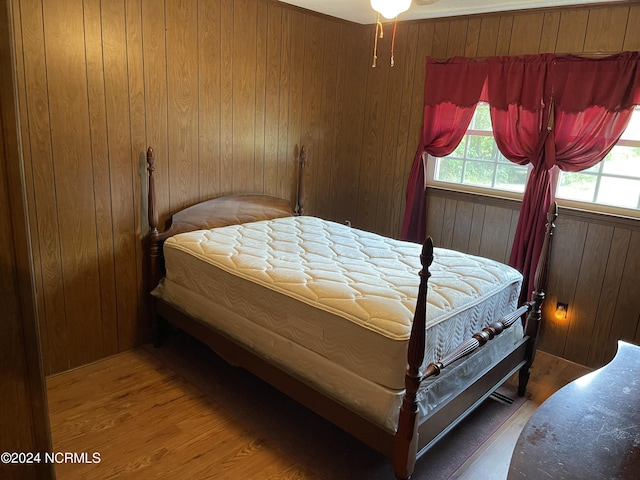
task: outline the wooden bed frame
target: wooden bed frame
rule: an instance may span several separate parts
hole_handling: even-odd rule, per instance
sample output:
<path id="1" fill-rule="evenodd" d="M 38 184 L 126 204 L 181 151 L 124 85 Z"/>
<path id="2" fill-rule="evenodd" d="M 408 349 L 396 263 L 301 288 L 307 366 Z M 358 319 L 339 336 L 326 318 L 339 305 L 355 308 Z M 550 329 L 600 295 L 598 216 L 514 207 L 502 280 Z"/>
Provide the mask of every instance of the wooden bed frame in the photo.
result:
<path id="1" fill-rule="evenodd" d="M 408 367 L 405 377 L 406 390 L 400 411 L 397 431 L 395 435 L 366 419 L 240 345 L 223 333 L 214 330 L 163 300 L 150 295 L 150 308 L 155 321 L 154 344 L 161 345 L 167 322 L 202 341 L 230 363 L 244 368 L 391 459 L 397 479 L 409 479 L 413 472 L 416 460 L 509 378 L 519 372 L 518 395 L 524 395 L 534 357 L 541 318 L 541 307 L 544 300 L 554 222 L 557 216 L 557 206 L 554 202 L 547 215 L 546 234 L 540 259 L 537 268 L 532 299 L 510 314 L 492 323 L 466 341 L 438 362 L 430 364 L 424 372 L 419 371 L 424 358 L 427 283 L 430 276 L 429 267 L 433 259 L 433 242 L 428 237 L 422 248 L 419 293 L 408 348 Z M 149 179 L 148 204 L 149 226 L 149 256 L 150 288 L 154 288 L 163 276 L 162 246 L 166 239 L 178 233 L 258 220 L 302 214 L 304 210 L 302 173 L 306 158 L 305 147 L 300 148 L 297 204 L 293 209 L 286 200 L 262 194 L 234 195 L 217 198 L 200 203 L 174 214 L 167 229 L 161 234 L 158 229 L 154 182 L 155 160 L 153 150 L 150 146 L 147 152 Z M 468 355 L 517 322 L 523 321 L 525 336 L 506 356 L 459 394 L 442 404 L 419 422 L 417 392 L 422 380 L 437 375 L 450 364 Z"/>

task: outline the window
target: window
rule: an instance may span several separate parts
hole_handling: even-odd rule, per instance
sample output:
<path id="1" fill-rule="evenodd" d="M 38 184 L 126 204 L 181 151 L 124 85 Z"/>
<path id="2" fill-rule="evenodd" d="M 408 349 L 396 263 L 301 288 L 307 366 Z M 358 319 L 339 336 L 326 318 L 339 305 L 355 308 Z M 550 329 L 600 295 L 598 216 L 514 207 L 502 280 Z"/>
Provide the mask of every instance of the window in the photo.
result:
<path id="1" fill-rule="evenodd" d="M 630 122 L 618 143 L 600 163 L 586 170 L 579 172 L 560 172 L 556 194 L 557 198 L 565 199 L 574 201 L 629 209 L 640 210 L 640 108 L 636 108 L 633 113 Z"/>
<path id="2" fill-rule="evenodd" d="M 433 172 L 428 176 L 436 184 L 446 184 L 471 187 L 464 190 L 494 193 L 498 191 L 511 196 L 521 197 L 525 187 L 529 168 L 525 166 L 516 165 L 505 158 L 499 151 L 493 136 L 489 108 L 489 104 L 479 104 L 475 112 L 466 135 L 453 153 L 446 157 L 438 158 L 433 163 Z"/>
<path id="3" fill-rule="evenodd" d="M 492 135 L 489 105 L 479 104 L 466 134 L 458 147 L 447 157 L 430 159 L 428 163 L 428 184 L 447 188 L 517 198 L 522 198 L 530 167 L 516 165 L 505 158 L 499 151 Z M 589 169 L 579 172 L 559 172 L 555 195 L 565 205 L 591 210 L 636 216 L 640 216 L 640 107 L 637 107 L 625 132 L 618 143 L 600 163 Z"/>

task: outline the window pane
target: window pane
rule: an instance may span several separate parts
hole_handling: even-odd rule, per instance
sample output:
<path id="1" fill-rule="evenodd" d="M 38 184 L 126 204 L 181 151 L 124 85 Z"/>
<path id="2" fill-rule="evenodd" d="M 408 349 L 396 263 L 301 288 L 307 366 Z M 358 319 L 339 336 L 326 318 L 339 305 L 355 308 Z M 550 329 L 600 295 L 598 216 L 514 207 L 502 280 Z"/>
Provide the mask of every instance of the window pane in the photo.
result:
<path id="1" fill-rule="evenodd" d="M 465 149 L 468 137 L 466 135 L 456 148 L 448 157 L 463 158 L 465 157 Z"/>
<path id="2" fill-rule="evenodd" d="M 625 131 L 621 137 L 622 140 L 633 140 L 640 141 L 640 107 L 636 107 L 632 114 L 630 121 Z"/>
<path id="3" fill-rule="evenodd" d="M 474 114 L 474 117 L 471 122 L 470 129 L 475 130 L 482 130 L 492 132 L 492 128 L 490 116 L 490 110 L 489 105 L 483 104 L 485 105 L 478 105 Z"/>
<path id="4" fill-rule="evenodd" d="M 624 176 L 640 178 L 640 147 L 615 146 L 603 161 L 603 173 L 610 174 L 624 175 Z"/>
<path id="5" fill-rule="evenodd" d="M 492 160 L 494 152 L 494 139 L 490 136 L 469 136 L 469 145 L 467 153 L 467 158 L 472 159 Z"/>
<path id="6" fill-rule="evenodd" d="M 464 176 L 464 183 L 491 187 L 493 183 L 494 165 L 493 163 L 481 162 L 467 161 Z"/>
<path id="7" fill-rule="evenodd" d="M 463 161 L 461 160 L 446 158 L 437 159 L 436 170 L 436 180 L 447 182 L 462 183 L 462 177 Z"/>
<path id="8" fill-rule="evenodd" d="M 640 180 L 607 177 L 603 176 L 600 185 L 596 201 L 604 204 L 618 206 L 635 209 L 640 208 Z"/>
<path id="9" fill-rule="evenodd" d="M 581 173 L 573 173 L 561 172 L 557 194 L 558 197 L 575 200 L 589 202 L 594 202 L 595 190 L 598 176 Z"/>
<path id="10" fill-rule="evenodd" d="M 511 166 L 503 165 L 497 165 L 496 183 L 494 187 L 506 190 L 518 192 L 524 192 L 527 177 L 528 169 L 523 167 L 512 164 Z"/>

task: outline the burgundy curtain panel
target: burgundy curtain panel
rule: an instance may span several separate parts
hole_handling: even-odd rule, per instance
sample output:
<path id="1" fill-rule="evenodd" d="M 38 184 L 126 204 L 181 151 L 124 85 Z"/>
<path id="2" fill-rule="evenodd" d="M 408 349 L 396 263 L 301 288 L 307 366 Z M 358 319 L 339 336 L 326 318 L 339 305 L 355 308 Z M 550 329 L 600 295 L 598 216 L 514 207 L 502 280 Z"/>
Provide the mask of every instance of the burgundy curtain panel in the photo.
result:
<path id="1" fill-rule="evenodd" d="M 421 142 L 416 155 L 407 188 L 407 205 L 402 234 L 404 239 L 419 241 L 424 240 L 426 224 L 424 152 L 437 157 L 447 155 L 455 149 L 466 131 L 475 108 L 472 102 L 487 101 L 490 105 L 493 131 L 498 148 L 510 161 L 523 165 L 531 163 L 533 168 L 526 186 L 509 263 L 524 274 L 522 300 L 529 298 L 544 237 L 545 215 L 553 199 L 551 169 L 555 166 L 566 171 L 579 171 L 590 167 L 601 161 L 617 142 L 628 124 L 634 106 L 640 104 L 640 57 L 638 52 L 625 52 L 620 54 L 597 58 L 549 54 L 519 57 L 494 57 L 479 61 L 457 58 L 443 64 L 427 58 L 427 76 L 425 82 L 425 114 Z M 457 64 L 457 69 L 444 67 Z"/>
<path id="2" fill-rule="evenodd" d="M 401 238 L 418 243 L 424 243 L 426 230 L 426 190 L 425 153 L 438 157 L 446 156 L 453 152 L 464 136 L 478 104 L 486 78 L 486 65 L 473 59 L 456 57 L 444 62 L 439 62 L 431 58 L 427 58 L 424 93 L 423 116 L 423 124 L 420 142 L 413 161 L 406 190 L 406 205 Z"/>

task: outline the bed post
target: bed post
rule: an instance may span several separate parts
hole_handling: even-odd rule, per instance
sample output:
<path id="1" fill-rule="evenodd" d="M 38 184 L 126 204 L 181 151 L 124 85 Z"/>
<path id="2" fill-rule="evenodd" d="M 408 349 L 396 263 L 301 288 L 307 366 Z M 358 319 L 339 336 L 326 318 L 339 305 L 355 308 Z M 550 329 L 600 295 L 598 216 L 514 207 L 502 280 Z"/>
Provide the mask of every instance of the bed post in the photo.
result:
<path id="1" fill-rule="evenodd" d="M 426 315 L 426 301 L 428 280 L 430 276 L 429 268 L 433 260 L 433 241 L 429 236 L 424 243 L 420 257 L 422 266 L 418 295 L 408 348 L 408 368 L 405 375 L 405 385 L 406 389 L 399 415 L 398 426 L 394 441 L 393 462 L 395 474 L 398 479 L 409 479 L 414 469 L 417 454 L 418 436 L 418 410 L 417 393 L 422 377 L 420 368 L 424 359 Z"/>
<path id="2" fill-rule="evenodd" d="M 151 280 L 154 288 L 159 280 L 160 275 L 159 270 L 159 243 L 158 216 L 156 208 L 155 195 L 155 183 L 154 179 L 155 163 L 154 153 L 152 147 L 148 147 L 147 154 L 147 169 L 149 173 L 148 184 L 148 219 L 150 231 L 149 233 L 150 245 L 150 258 Z"/>
<path id="3" fill-rule="evenodd" d="M 155 170 L 155 161 L 153 148 L 149 146 L 147 152 L 147 168 L 149 176 L 148 183 L 148 219 L 150 231 L 149 232 L 149 266 L 150 288 L 153 289 L 158 283 L 161 277 L 160 264 L 160 243 L 158 227 L 158 216 L 156 207 L 154 174 Z M 155 302 L 151 301 L 150 306 L 151 317 L 154 324 L 153 342 L 156 347 L 160 346 L 162 339 L 162 329 L 155 311 Z"/>
<path id="4" fill-rule="evenodd" d="M 304 215 L 304 177 L 303 170 L 306 165 L 306 148 L 302 144 L 299 155 L 298 180 L 297 191 L 296 206 L 295 210 L 296 214 L 301 216 Z"/>
<path id="5" fill-rule="evenodd" d="M 543 245 L 536 269 L 534 280 L 534 289 L 532 293 L 531 308 L 526 318 L 524 329 L 525 333 L 530 339 L 527 346 L 526 357 L 526 362 L 520 370 L 519 375 L 518 393 L 520 397 L 525 394 L 526 388 L 530 375 L 530 369 L 535 356 L 542 313 L 541 308 L 545 298 L 551 250 L 551 243 L 555 226 L 555 221 L 558 215 L 558 207 L 556 202 L 552 202 L 547 213 L 547 218 L 546 231 Z"/>

